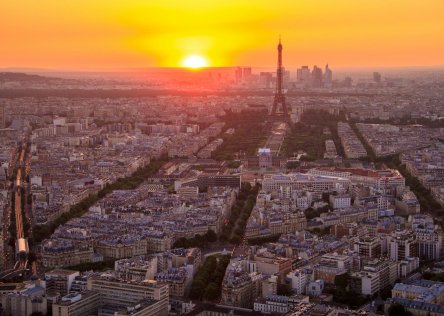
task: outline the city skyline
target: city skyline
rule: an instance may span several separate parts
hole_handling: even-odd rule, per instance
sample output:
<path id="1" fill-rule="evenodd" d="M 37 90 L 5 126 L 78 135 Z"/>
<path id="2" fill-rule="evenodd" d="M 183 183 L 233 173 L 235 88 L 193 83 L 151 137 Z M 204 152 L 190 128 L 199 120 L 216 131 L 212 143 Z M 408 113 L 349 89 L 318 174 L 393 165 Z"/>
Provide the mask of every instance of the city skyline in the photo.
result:
<path id="1" fill-rule="evenodd" d="M 294 316 L 344 315 L 358 316 L 444 316 L 444 81 L 443 0 L 344 0 L 212 1 L 100 0 L 88 1 L 32 0 L 0 1 L 0 204 L 0 316 L 76 316 L 81 315 L 146 316 L 271 315 Z"/>
<path id="2" fill-rule="evenodd" d="M 342 0 L 333 5 L 327 1 L 316 1 L 309 3 L 282 1 L 273 4 L 263 1 L 256 2 L 254 7 L 248 2 L 227 1 L 216 4 L 195 0 L 186 4 L 176 1 L 166 4 L 156 2 L 144 3 L 139 1 L 113 2 L 96 1 L 92 3 L 81 1 L 68 4 L 50 0 L 36 2 L 29 1 L 0 3 L 0 11 L 9 13 L 0 23 L 0 33 L 4 47 L 0 53 L 0 68 L 36 68 L 77 70 L 161 67 L 227 67 L 241 65 L 256 67 L 273 67 L 273 52 L 271 48 L 280 34 L 286 46 L 286 67 L 293 68 L 304 64 L 315 65 L 333 64 L 336 68 L 349 67 L 386 67 L 443 66 L 444 47 L 441 31 L 444 26 L 440 14 L 444 8 L 442 1 L 429 0 L 421 2 L 415 1 L 363 1 L 358 3 Z"/>

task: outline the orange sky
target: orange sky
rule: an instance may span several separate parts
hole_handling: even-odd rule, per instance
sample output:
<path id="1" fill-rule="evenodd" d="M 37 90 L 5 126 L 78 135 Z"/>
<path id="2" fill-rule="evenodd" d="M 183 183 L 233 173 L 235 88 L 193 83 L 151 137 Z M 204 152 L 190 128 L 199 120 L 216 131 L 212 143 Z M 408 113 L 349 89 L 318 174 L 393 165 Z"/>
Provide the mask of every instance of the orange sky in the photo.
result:
<path id="1" fill-rule="evenodd" d="M 233 66 L 238 65 L 275 66 L 276 44 L 278 36 L 282 35 L 284 47 L 284 64 L 288 67 L 328 63 L 335 67 L 386 66 L 427 66 L 444 64 L 444 0 L 235 0 L 49 0 L 0 0 L 0 67 L 25 67 L 79 69 L 90 69 L 167 66 L 172 67 L 180 66 L 188 55 L 204 56 L 210 66 Z"/>

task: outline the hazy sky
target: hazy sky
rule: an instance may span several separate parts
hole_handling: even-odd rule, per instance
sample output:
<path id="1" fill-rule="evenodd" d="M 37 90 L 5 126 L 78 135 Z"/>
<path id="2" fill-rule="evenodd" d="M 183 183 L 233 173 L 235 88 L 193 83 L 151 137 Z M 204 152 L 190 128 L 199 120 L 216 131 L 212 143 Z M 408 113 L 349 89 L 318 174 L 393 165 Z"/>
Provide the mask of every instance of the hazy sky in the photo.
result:
<path id="1" fill-rule="evenodd" d="M 0 0 L 0 67 L 26 67 L 80 69 L 171 66 L 180 66 L 188 55 L 203 56 L 211 66 L 233 66 L 238 65 L 275 66 L 277 39 L 281 33 L 284 47 L 284 64 L 288 67 L 328 63 L 335 67 L 386 66 L 427 66 L 444 64 L 444 0 L 267 0 L 161 0 Z"/>

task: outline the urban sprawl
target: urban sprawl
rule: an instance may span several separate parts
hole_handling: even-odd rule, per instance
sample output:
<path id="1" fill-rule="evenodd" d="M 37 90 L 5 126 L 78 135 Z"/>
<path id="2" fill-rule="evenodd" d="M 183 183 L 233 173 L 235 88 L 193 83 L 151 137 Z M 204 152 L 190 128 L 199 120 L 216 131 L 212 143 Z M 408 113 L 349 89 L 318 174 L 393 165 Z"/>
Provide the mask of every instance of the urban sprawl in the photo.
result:
<path id="1" fill-rule="evenodd" d="M 49 78 L 33 75 L 0 73 L 0 259 L 0 315 L 137 315 L 384 315 L 444 315 L 444 78 L 426 73 L 391 76 L 371 72 L 356 79 L 351 75 L 336 80 L 331 69 L 305 66 L 296 71 L 256 72 L 247 66 L 203 75 L 187 94 L 185 89 L 170 90 L 179 83 L 156 82 L 157 92 L 149 93 L 132 82 Z M 282 94 L 274 85 L 282 79 Z M 207 81 L 209 88 L 204 93 L 200 87 Z M 279 113 L 279 105 L 287 112 Z"/>

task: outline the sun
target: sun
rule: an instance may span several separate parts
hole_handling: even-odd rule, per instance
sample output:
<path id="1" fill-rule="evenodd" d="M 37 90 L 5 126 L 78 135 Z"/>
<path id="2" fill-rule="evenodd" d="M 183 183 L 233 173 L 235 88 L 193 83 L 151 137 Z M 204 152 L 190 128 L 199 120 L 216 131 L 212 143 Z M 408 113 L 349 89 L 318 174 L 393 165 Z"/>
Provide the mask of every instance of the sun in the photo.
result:
<path id="1" fill-rule="evenodd" d="M 208 66 L 208 62 L 204 57 L 197 55 L 190 55 L 185 58 L 182 63 L 184 67 L 191 68 L 195 69 L 204 67 Z"/>

